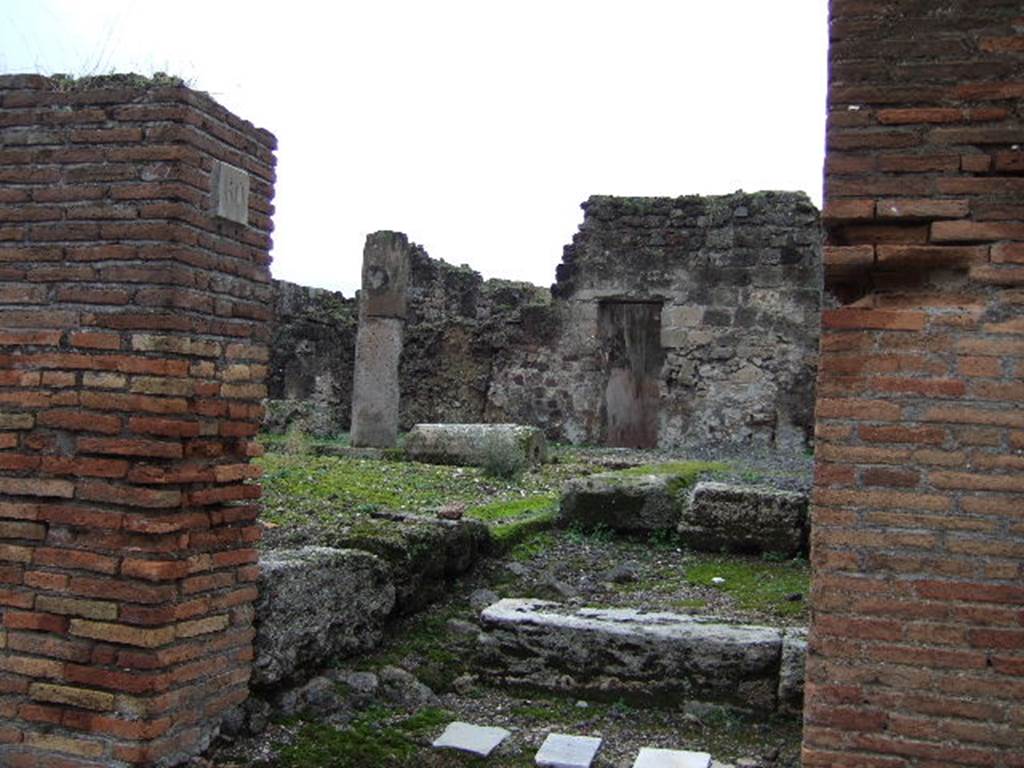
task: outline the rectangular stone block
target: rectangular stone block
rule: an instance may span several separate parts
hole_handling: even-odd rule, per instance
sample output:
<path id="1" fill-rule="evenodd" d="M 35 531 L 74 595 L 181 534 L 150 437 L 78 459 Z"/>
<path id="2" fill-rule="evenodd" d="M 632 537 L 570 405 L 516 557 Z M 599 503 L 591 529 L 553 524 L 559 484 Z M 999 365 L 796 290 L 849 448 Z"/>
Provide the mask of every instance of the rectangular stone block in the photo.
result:
<path id="1" fill-rule="evenodd" d="M 403 320 L 392 317 L 365 317 L 360 324 L 357 335 L 353 391 L 351 434 L 351 444 L 356 447 L 393 447 L 397 442 L 399 413 L 399 389 L 398 370 L 402 347 Z"/>
<path id="2" fill-rule="evenodd" d="M 407 292 L 410 265 L 409 260 L 410 245 L 407 237 L 400 232 L 381 231 L 368 236 L 364 250 L 360 299 L 361 303 L 361 316 L 405 318 L 407 309 Z"/>
<path id="3" fill-rule="evenodd" d="M 218 217 L 244 225 L 248 225 L 248 216 L 250 185 L 249 173 L 222 161 L 214 161 L 213 166 L 212 177 L 214 204 L 214 214 Z"/>
<path id="4" fill-rule="evenodd" d="M 589 768 L 601 746 L 602 740 L 596 737 L 579 736 L 555 733 L 549 733 L 535 757 L 535 764 L 544 768 Z"/>
<path id="5" fill-rule="evenodd" d="M 765 715 L 776 710 L 782 644 L 782 632 L 771 627 L 725 624 L 672 613 L 646 613 L 629 609 L 573 608 L 546 601 L 523 599 L 504 599 L 486 608 L 481 615 L 482 632 L 479 644 L 480 668 L 499 684 L 539 688 L 581 695 L 611 696 L 647 704 L 694 701 L 723 704 Z"/>
<path id="6" fill-rule="evenodd" d="M 708 768 L 711 764 L 711 757 L 710 753 L 650 748 L 644 747 L 640 752 L 632 768 Z"/>
<path id="7" fill-rule="evenodd" d="M 485 758 L 506 738 L 511 734 L 505 728 L 480 726 L 457 721 L 449 724 L 441 735 L 431 745 L 436 748 L 450 748 L 471 753 Z"/>

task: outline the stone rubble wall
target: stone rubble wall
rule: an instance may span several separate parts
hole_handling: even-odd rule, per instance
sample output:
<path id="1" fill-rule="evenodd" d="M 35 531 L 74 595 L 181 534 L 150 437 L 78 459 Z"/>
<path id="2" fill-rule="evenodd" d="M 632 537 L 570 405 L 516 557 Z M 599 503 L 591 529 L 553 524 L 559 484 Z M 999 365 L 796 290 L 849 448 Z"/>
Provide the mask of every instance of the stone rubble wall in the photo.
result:
<path id="1" fill-rule="evenodd" d="M 533 326 L 528 318 L 544 313 L 550 298 L 546 290 L 526 283 L 483 279 L 477 272 L 431 258 L 422 247 L 411 244 L 407 309 L 399 376 L 400 387 L 399 428 L 409 430 L 414 424 L 433 421 L 475 423 L 486 419 L 487 395 L 497 351 L 509 344 L 522 344 Z M 340 294 L 275 280 L 275 314 L 269 383 L 268 428 L 283 432 L 291 422 L 300 421 L 311 434 L 329 436 L 350 429 L 355 340 L 358 322 L 358 301 Z"/>
<path id="2" fill-rule="evenodd" d="M 291 423 L 303 423 L 307 431 L 316 436 L 330 436 L 349 429 L 350 424 L 356 330 L 358 322 L 358 307 L 355 299 L 347 299 L 339 292 L 306 287 L 282 281 L 273 281 L 274 317 L 268 380 L 268 411 L 266 423 L 271 432 L 284 432 Z"/>
<path id="3" fill-rule="evenodd" d="M 0 76 L 0 764 L 13 768 L 96 768 L 179 764 L 203 749 L 218 729 L 222 714 L 247 698 L 252 654 L 260 488 L 250 462 L 263 413 L 271 295 L 269 265 L 275 138 L 224 110 L 207 96 L 176 84 L 127 76 L 92 78 L 78 84 L 32 75 Z M 213 215 L 214 177 L 227 178 L 222 162 L 247 172 L 248 180 L 227 197 L 241 223 Z"/>
<path id="4" fill-rule="evenodd" d="M 551 293 L 528 284 L 482 279 L 477 272 L 430 258 L 421 247 L 413 247 L 400 382 L 400 428 L 427 422 L 511 422 L 539 426 L 554 440 L 601 444 L 606 436 L 604 405 L 609 356 L 598 330 L 600 308 L 604 301 L 637 300 L 661 304 L 657 343 L 666 351 L 657 382 L 660 398 L 659 447 L 753 446 L 803 449 L 812 425 L 821 274 L 817 210 L 799 193 L 739 193 L 722 197 L 642 198 L 594 197 L 584 204 L 585 219 L 566 254 Z M 329 294 L 338 307 L 334 338 L 324 330 L 323 294 L 311 292 L 308 311 L 291 303 L 305 289 L 278 283 L 278 314 L 271 378 L 271 398 L 312 401 L 314 411 L 340 416 L 309 419 L 315 432 L 342 427 L 350 391 L 337 382 L 351 381 L 352 307 L 338 294 Z"/>
<path id="5" fill-rule="evenodd" d="M 489 397 L 494 408 L 505 420 L 537 424 L 562 439 L 599 444 L 605 438 L 604 397 L 608 353 L 597 326 L 603 301 L 649 301 L 661 303 L 660 343 L 666 354 L 658 382 L 660 398 L 659 447 L 702 447 L 712 445 L 753 445 L 791 448 L 805 445 L 811 431 L 821 290 L 820 237 L 817 211 L 804 194 L 767 192 L 716 197 L 644 198 L 591 197 L 584 205 L 585 219 L 559 266 L 553 291 L 558 309 L 556 341 L 543 349 L 511 348 L 503 351 Z"/>

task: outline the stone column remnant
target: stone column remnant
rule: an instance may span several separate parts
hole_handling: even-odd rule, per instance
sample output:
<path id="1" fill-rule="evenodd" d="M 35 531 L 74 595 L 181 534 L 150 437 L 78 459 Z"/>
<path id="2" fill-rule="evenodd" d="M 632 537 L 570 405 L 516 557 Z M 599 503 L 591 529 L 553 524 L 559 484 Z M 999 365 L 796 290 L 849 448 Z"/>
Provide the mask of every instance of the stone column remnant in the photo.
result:
<path id="1" fill-rule="evenodd" d="M 352 446 L 387 448 L 396 445 L 398 430 L 399 404 L 399 365 L 406 312 L 410 245 L 407 236 L 400 232 L 382 231 L 368 235 L 364 251 L 360 300 L 360 316 L 356 344 L 351 431 Z"/>

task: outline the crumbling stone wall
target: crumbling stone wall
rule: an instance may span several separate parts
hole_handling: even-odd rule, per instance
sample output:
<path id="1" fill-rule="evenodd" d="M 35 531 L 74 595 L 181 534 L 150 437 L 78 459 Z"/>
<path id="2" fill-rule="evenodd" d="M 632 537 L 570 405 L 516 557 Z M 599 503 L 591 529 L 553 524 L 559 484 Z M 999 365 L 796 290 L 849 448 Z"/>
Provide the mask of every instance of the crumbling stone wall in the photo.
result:
<path id="1" fill-rule="evenodd" d="M 457 267 L 429 257 L 421 247 L 412 253 L 409 305 L 404 349 L 400 369 L 401 394 L 400 423 L 402 430 L 423 422 L 480 422 L 487 419 L 488 394 L 495 371 L 495 362 L 501 350 L 520 347 L 529 338 L 530 328 L 523 318 L 543 312 L 551 300 L 548 291 L 527 283 L 502 280 L 483 280 L 480 274 L 464 266 Z"/>
<path id="2" fill-rule="evenodd" d="M 655 369 L 658 445 L 677 447 L 724 445 L 803 446 L 811 426 L 820 300 L 820 237 L 817 211 L 804 194 L 768 192 L 717 197 L 643 198 L 592 197 L 584 205 L 585 219 L 556 272 L 554 316 L 535 341 L 501 351 L 489 397 L 491 417 L 541 425 L 555 438 L 601 444 L 608 436 L 609 342 L 601 327 L 603 308 L 649 303 L 658 310 L 655 345 L 661 345 L 662 362 Z"/>
<path id="3" fill-rule="evenodd" d="M 275 139 L 199 94 L 181 86 L 114 77 L 72 84 L 35 76 L 0 76 L 0 540 L 0 764 L 14 768 L 98 768 L 114 765 L 175 765 L 205 747 L 224 713 L 247 698 L 252 652 L 259 486 L 250 483 L 266 373 L 270 241 Z M 214 216 L 214 180 L 228 179 L 223 210 L 231 219 Z"/>
<path id="4" fill-rule="evenodd" d="M 478 272 L 431 258 L 420 245 L 409 244 L 410 273 L 407 295 L 407 313 L 399 373 L 400 389 L 399 424 L 404 431 L 421 422 L 479 422 L 485 419 L 487 395 L 497 351 L 510 345 L 522 345 L 532 334 L 531 316 L 543 312 L 550 299 L 548 291 L 526 283 L 501 280 L 484 280 Z M 279 432 L 298 419 L 315 435 L 334 435 L 350 427 L 355 338 L 358 318 L 358 301 L 336 293 L 275 281 L 273 333 L 270 370 L 268 428 Z"/>
<path id="5" fill-rule="evenodd" d="M 293 422 L 301 422 L 309 432 L 318 436 L 331 436 L 348 430 L 350 425 L 355 339 L 358 316 L 357 300 L 345 298 L 342 293 L 302 286 L 282 281 L 273 281 L 273 319 L 269 366 L 267 427 L 273 431 L 283 431 Z"/>
<path id="6" fill-rule="evenodd" d="M 817 471 L 812 514 L 813 612 L 807 672 L 803 766 L 931 767 L 1024 765 L 1024 517 L 1024 409 L 1024 223 L 1020 99 L 1024 92 L 1024 20 L 1018 0 L 919 2 L 832 0 L 825 224 L 827 287 L 836 305 L 824 312 L 817 412 Z"/>
<path id="7" fill-rule="evenodd" d="M 660 447 L 757 446 L 800 450 L 806 445 L 813 420 L 814 382 L 821 292 L 820 239 L 817 210 L 801 193 L 740 193 L 722 197 L 642 198 L 593 197 L 584 205 L 585 219 L 564 257 L 551 293 L 526 283 L 482 279 L 477 272 L 430 258 L 421 246 L 411 245 L 408 305 L 400 367 L 400 428 L 423 422 L 509 421 L 540 426 L 554 439 L 590 443 L 617 442 L 609 415 L 609 391 L 645 388 L 643 438 Z M 289 401 L 270 410 L 295 413 L 294 401 L 305 399 L 318 414 L 343 413 L 351 393 L 335 384 L 351 377 L 351 312 L 343 308 L 336 319 L 320 310 L 323 294 L 311 293 L 302 310 L 277 313 L 271 395 Z M 616 380 L 614 354 L 647 357 L 645 381 Z M 622 351 L 624 324 L 647 324 L 644 343 Z M 276 305 L 284 310 L 301 292 L 282 283 Z M 340 428 L 340 420 L 329 417 L 309 419 L 315 431 Z M 282 371 L 310 371 L 311 375 L 279 378 Z M 330 294 L 341 308 L 351 307 L 337 294 Z M 341 350 L 329 351 L 332 335 Z M 299 384 L 288 393 L 283 383 Z"/>

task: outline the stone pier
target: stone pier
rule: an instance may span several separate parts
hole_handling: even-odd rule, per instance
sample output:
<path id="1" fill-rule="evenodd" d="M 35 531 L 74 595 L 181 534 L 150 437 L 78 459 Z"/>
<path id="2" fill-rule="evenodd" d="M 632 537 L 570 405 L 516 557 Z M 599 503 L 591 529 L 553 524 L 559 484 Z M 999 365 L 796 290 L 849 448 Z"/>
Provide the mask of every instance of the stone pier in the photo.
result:
<path id="1" fill-rule="evenodd" d="M 364 251 L 360 300 L 360 319 L 356 342 L 351 429 L 352 446 L 387 448 L 396 445 L 399 419 L 399 368 L 406 312 L 410 245 L 406 236 L 397 232 L 383 231 L 368 235 Z"/>

